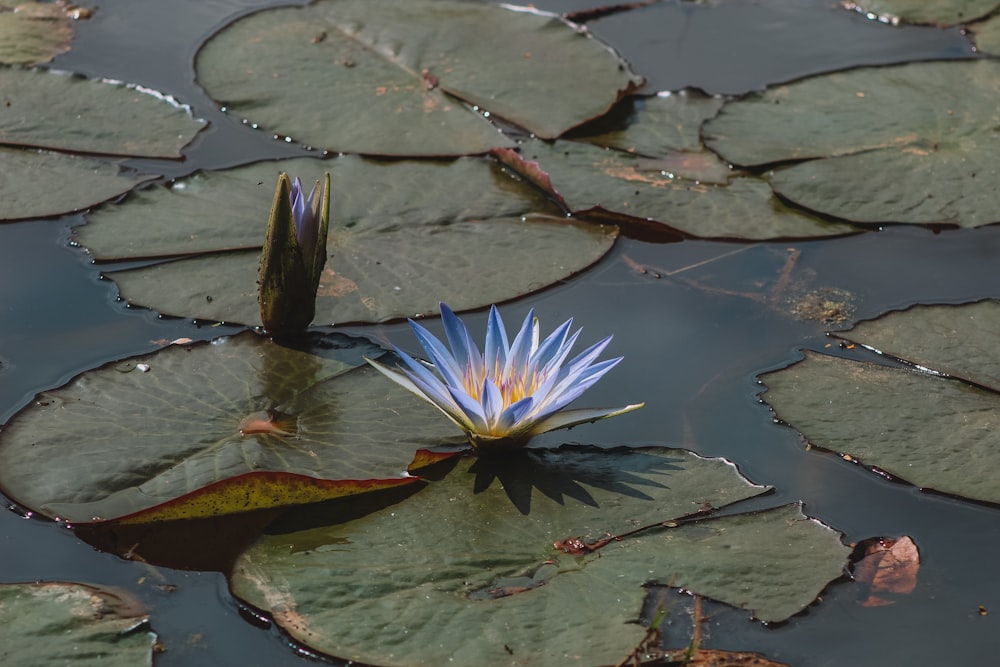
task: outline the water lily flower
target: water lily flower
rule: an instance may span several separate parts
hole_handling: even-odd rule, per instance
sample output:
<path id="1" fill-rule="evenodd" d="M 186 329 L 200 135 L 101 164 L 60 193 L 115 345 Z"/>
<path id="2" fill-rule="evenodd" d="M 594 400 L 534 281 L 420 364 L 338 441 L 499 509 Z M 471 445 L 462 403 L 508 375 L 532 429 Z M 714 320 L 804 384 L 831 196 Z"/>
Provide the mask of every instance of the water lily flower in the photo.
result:
<path id="1" fill-rule="evenodd" d="M 319 193 L 320 181 L 306 196 L 298 177 L 291 181 L 286 173 L 280 173 L 268 223 L 258 277 L 258 298 L 262 323 L 269 332 L 282 332 L 304 330 L 315 316 L 315 299 L 326 256 L 326 248 L 329 222 L 330 174 L 326 173 L 323 188 Z"/>
<path id="2" fill-rule="evenodd" d="M 563 409 L 620 362 L 622 357 L 600 361 L 596 360 L 613 337 L 609 336 L 565 362 L 580 332 L 570 333 L 572 318 L 540 342 L 539 323 L 532 309 L 528 314 L 520 330 L 510 343 L 496 306 L 491 307 L 483 353 L 477 347 L 464 324 L 443 302 L 440 307 L 449 349 L 422 326 L 411 320 L 410 325 L 431 361 L 417 361 L 393 345 L 403 365 L 394 369 L 368 359 L 371 365 L 395 382 L 434 405 L 466 433 L 472 445 L 480 452 L 521 447 L 534 435 L 631 412 L 645 404 L 635 404 L 613 409 Z"/>

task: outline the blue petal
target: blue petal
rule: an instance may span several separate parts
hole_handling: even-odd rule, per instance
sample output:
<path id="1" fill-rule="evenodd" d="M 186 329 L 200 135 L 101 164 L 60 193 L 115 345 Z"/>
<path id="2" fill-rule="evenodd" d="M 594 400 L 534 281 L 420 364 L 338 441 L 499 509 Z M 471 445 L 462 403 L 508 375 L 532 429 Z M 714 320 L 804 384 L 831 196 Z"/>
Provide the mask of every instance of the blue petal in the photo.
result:
<path id="1" fill-rule="evenodd" d="M 428 385 L 409 371 L 401 369 L 392 369 L 366 357 L 365 360 L 373 367 L 390 379 L 433 405 L 459 427 L 465 430 L 472 430 L 474 426 L 457 404 L 447 395 L 441 395 L 432 387 Z"/>
<path id="2" fill-rule="evenodd" d="M 579 409 L 562 411 L 532 425 L 528 432 L 532 435 L 536 435 L 556 429 L 571 427 L 583 423 L 591 422 L 627 413 L 643 407 L 645 403 L 640 403 L 612 409 Z"/>
<path id="3" fill-rule="evenodd" d="M 563 378 L 557 386 L 551 391 L 550 396 L 544 407 L 544 411 L 548 414 L 559 410 L 577 398 L 600 379 L 607 372 L 621 361 L 622 357 L 603 361 L 588 368 L 584 368 L 574 375 Z"/>
<path id="4" fill-rule="evenodd" d="M 513 430 L 520 425 L 520 422 L 530 413 L 534 403 L 534 399 L 529 396 L 516 402 L 504 410 L 500 415 L 496 423 L 496 433 L 501 436 Z"/>
<path id="5" fill-rule="evenodd" d="M 302 247 L 304 257 L 311 259 L 315 253 L 315 248 L 319 232 L 320 221 L 319 208 L 319 202 L 314 200 L 319 184 L 319 180 L 315 183 L 308 197 L 303 200 L 299 179 L 296 177 L 296 183 L 299 188 L 298 199 L 293 205 L 293 214 L 295 222 L 297 240 Z"/>
<path id="6" fill-rule="evenodd" d="M 488 375 L 501 372 L 506 364 L 509 347 L 508 341 L 502 320 L 495 305 L 491 306 L 488 321 L 484 354 L 484 363 Z"/>
<path id="7" fill-rule="evenodd" d="M 462 390 L 449 388 L 450 393 L 452 397 L 467 418 L 471 427 L 469 430 L 474 433 L 485 434 L 489 432 L 487 421 L 481 405 L 470 396 Z"/>
<path id="8" fill-rule="evenodd" d="M 567 366 L 559 372 L 564 377 L 578 373 L 584 368 L 590 365 L 600 354 L 610 342 L 614 336 L 608 336 L 585 350 L 571 360 Z"/>
<path id="9" fill-rule="evenodd" d="M 426 387 L 431 390 L 427 392 L 429 397 L 436 399 L 435 402 L 443 401 L 448 402 L 447 397 L 450 395 L 444 382 L 422 364 L 415 360 L 395 346 L 392 346 L 394 351 L 407 368 L 400 369 L 412 379 L 420 379 L 418 385 L 422 390 Z"/>
<path id="10" fill-rule="evenodd" d="M 394 382 L 405 388 L 411 392 L 426 399 L 428 398 L 425 393 L 404 374 L 400 369 L 388 367 L 374 360 L 367 357 L 363 357 L 367 363 Z"/>
<path id="11" fill-rule="evenodd" d="M 293 182 L 289 199 L 290 206 L 294 223 L 297 240 L 302 241 L 302 229 L 306 216 L 306 203 L 303 197 L 301 181 L 297 176 Z"/>
<path id="12" fill-rule="evenodd" d="M 307 209 L 312 210 L 313 206 L 314 199 L 317 192 L 317 188 L 319 187 L 319 180 L 317 180 L 306 199 L 305 204 Z"/>
<path id="13" fill-rule="evenodd" d="M 409 320 L 410 325 L 419 342 L 430 357 L 435 369 L 440 373 L 446 384 L 456 387 L 465 387 L 462 381 L 463 369 L 459 363 L 438 339 L 425 328 L 412 320 Z"/>
<path id="14" fill-rule="evenodd" d="M 565 345 L 568 332 L 573 320 L 572 318 L 561 325 L 541 342 L 541 343 L 533 353 L 530 362 L 533 367 L 540 369 L 546 365 L 562 351 Z"/>
<path id="15" fill-rule="evenodd" d="M 503 375 L 506 378 L 522 375 L 525 371 L 532 352 L 537 346 L 537 340 L 539 324 L 532 308 L 528 313 L 520 329 L 516 335 L 511 345 Z"/>
<path id="16" fill-rule="evenodd" d="M 445 303 L 440 303 L 439 305 L 446 336 L 457 364 L 466 373 L 472 371 L 472 379 L 477 386 L 482 379 L 480 371 L 482 365 L 482 357 L 466 326 Z"/>
<path id="17" fill-rule="evenodd" d="M 572 334 L 545 365 L 540 368 L 535 367 L 537 372 L 546 377 L 557 375 L 560 368 L 571 351 L 582 330 L 578 330 Z"/>
<path id="18" fill-rule="evenodd" d="M 483 408 L 484 415 L 487 423 L 490 427 L 488 433 L 493 434 L 493 429 L 503 411 L 504 405 L 503 396 L 498 387 L 488 378 L 484 380 L 480 398 Z"/>
<path id="19" fill-rule="evenodd" d="M 531 419 L 537 419 L 539 414 L 548 414 L 547 406 L 554 402 L 556 397 L 552 395 L 555 386 L 560 380 L 560 376 L 553 374 L 544 378 L 532 394 L 533 401 L 532 412 L 527 416 Z"/>

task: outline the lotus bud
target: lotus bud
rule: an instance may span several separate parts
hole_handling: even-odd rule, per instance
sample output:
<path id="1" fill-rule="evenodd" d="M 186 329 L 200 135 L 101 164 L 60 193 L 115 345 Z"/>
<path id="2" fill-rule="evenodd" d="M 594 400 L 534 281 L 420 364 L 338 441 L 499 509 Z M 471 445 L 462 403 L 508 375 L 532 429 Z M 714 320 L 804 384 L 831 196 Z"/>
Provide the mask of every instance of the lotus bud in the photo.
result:
<path id="1" fill-rule="evenodd" d="M 298 178 L 293 183 L 283 171 L 279 177 L 267 227 L 258 276 L 258 299 L 262 324 L 267 331 L 273 333 L 301 331 L 306 329 L 315 316 L 315 300 L 321 275 L 325 264 L 329 219 L 330 175 L 326 173 L 321 194 L 317 192 L 321 184 L 318 180 L 307 197 Z"/>

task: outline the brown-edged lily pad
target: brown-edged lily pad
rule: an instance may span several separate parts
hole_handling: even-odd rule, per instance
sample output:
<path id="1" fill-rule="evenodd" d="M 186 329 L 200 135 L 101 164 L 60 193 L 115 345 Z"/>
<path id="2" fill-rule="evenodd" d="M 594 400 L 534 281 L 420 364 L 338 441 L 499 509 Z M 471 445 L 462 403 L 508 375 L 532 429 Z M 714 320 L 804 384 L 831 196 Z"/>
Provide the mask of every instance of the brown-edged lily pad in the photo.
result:
<path id="1" fill-rule="evenodd" d="M 382 665 L 581 664 L 610 665 L 630 652 L 646 633 L 639 623 L 646 582 L 671 583 L 753 611 L 760 620 L 783 620 L 809 604 L 829 581 L 842 574 L 848 551 L 835 531 L 803 515 L 797 504 L 756 513 L 701 520 L 690 518 L 765 491 L 740 476 L 732 465 L 720 459 L 704 459 L 685 451 L 651 448 L 606 450 L 565 446 L 557 450 L 526 450 L 506 458 L 463 459 L 449 474 L 398 505 L 350 522 L 264 536 L 238 559 L 230 584 L 237 596 L 271 614 L 285 631 L 312 649 L 341 658 Z"/>
<path id="2" fill-rule="evenodd" d="M 86 372 L 62 388 L 42 393 L 11 420 L 0 435 L 0 487 L 22 504 L 47 515 L 77 522 L 127 517 L 132 521 L 188 518 L 311 502 L 381 488 L 405 481 L 418 449 L 455 442 L 447 421 L 409 393 L 392 386 L 368 366 L 354 367 L 362 351 L 371 353 L 372 345 L 353 351 L 354 363 L 313 356 L 247 333 L 189 347 L 172 345 L 159 352 Z"/>
<path id="3" fill-rule="evenodd" d="M 1000 348 L 995 343 L 1000 324 L 1000 303 L 990 301 L 960 306 L 921 306 L 865 322 L 841 336 L 909 363 L 909 368 L 841 359 L 810 352 L 802 362 L 761 377 L 768 390 L 763 396 L 783 421 L 800 431 L 811 444 L 845 455 L 918 486 L 981 501 L 1000 503 L 1000 401 Z"/>
<path id="4" fill-rule="evenodd" d="M 123 591 L 77 583 L 48 582 L 44 583 L 0 583 L 0 655 L 6 665 L 72 665 L 76 667 L 146 667 L 152 664 L 154 649 L 157 639 L 140 604 Z"/>
<path id="5" fill-rule="evenodd" d="M 1000 139 L 993 129 L 1000 121 L 996 100 L 1000 93 L 1000 61 L 982 60 L 970 62 L 932 62 L 832 74 L 779 87 L 724 105 L 718 116 L 705 122 L 702 133 L 708 146 L 732 163 L 745 166 L 797 161 L 802 163 L 776 169 L 771 180 L 773 189 L 783 197 L 809 209 L 844 220 L 867 223 L 939 223 L 973 227 L 1000 221 L 1000 193 L 993 185 L 1000 177 Z"/>
<path id="6" fill-rule="evenodd" d="M 331 220 L 327 247 L 329 254 L 319 287 L 315 322 L 322 324 L 393 319 L 437 312 L 441 300 L 458 310 L 481 307 L 537 290 L 584 269 L 609 251 L 617 235 L 617 228 L 568 221 L 533 188 L 510 177 L 485 158 L 465 158 L 450 162 L 426 161 L 380 162 L 349 156 L 323 162 L 309 158 L 260 163 L 223 172 L 197 174 L 166 187 L 155 187 L 140 191 L 118 206 L 100 209 L 79 232 L 79 241 L 101 260 L 188 254 L 189 258 L 106 274 L 117 282 L 123 299 L 169 314 L 211 320 L 260 324 L 255 281 L 275 180 L 280 170 L 314 183 L 325 170 L 331 173 Z"/>
<path id="7" fill-rule="evenodd" d="M 594 38 L 556 17 L 484 4 L 444 0 L 412 0 L 402 3 L 380 0 L 322 0 L 306 7 L 277 8 L 253 14 L 224 28 L 203 46 L 196 61 L 199 80 L 213 98 L 262 127 L 317 147 L 343 152 L 385 155 L 457 155 L 482 153 L 492 148 L 513 145 L 483 116 L 498 116 L 543 137 L 553 137 L 603 113 L 638 82 L 621 59 Z"/>

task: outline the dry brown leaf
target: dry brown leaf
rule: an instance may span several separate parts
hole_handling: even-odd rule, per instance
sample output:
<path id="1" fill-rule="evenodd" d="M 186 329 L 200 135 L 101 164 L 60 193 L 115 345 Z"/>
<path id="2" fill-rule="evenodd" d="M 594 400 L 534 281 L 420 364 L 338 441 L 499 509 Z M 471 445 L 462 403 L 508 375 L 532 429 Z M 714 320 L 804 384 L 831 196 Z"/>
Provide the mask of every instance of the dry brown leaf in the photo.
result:
<path id="1" fill-rule="evenodd" d="M 733 652 L 721 650 L 699 649 L 689 659 L 685 660 L 687 649 L 681 650 L 666 651 L 667 660 L 683 664 L 687 667 L 790 667 L 787 664 L 770 660 L 760 654 L 749 652 Z"/>
<path id="2" fill-rule="evenodd" d="M 868 595 L 859 603 L 863 606 L 872 607 L 894 604 L 895 600 L 883 596 L 887 594 L 910 594 L 916 587 L 919 564 L 919 552 L 914 542 L 907 535 L 896 539 L 888 538 L 874 538 L 861 543 L 855 552 L 863 554 L 854 566 L 854 579 L 869 587 Z"/>

